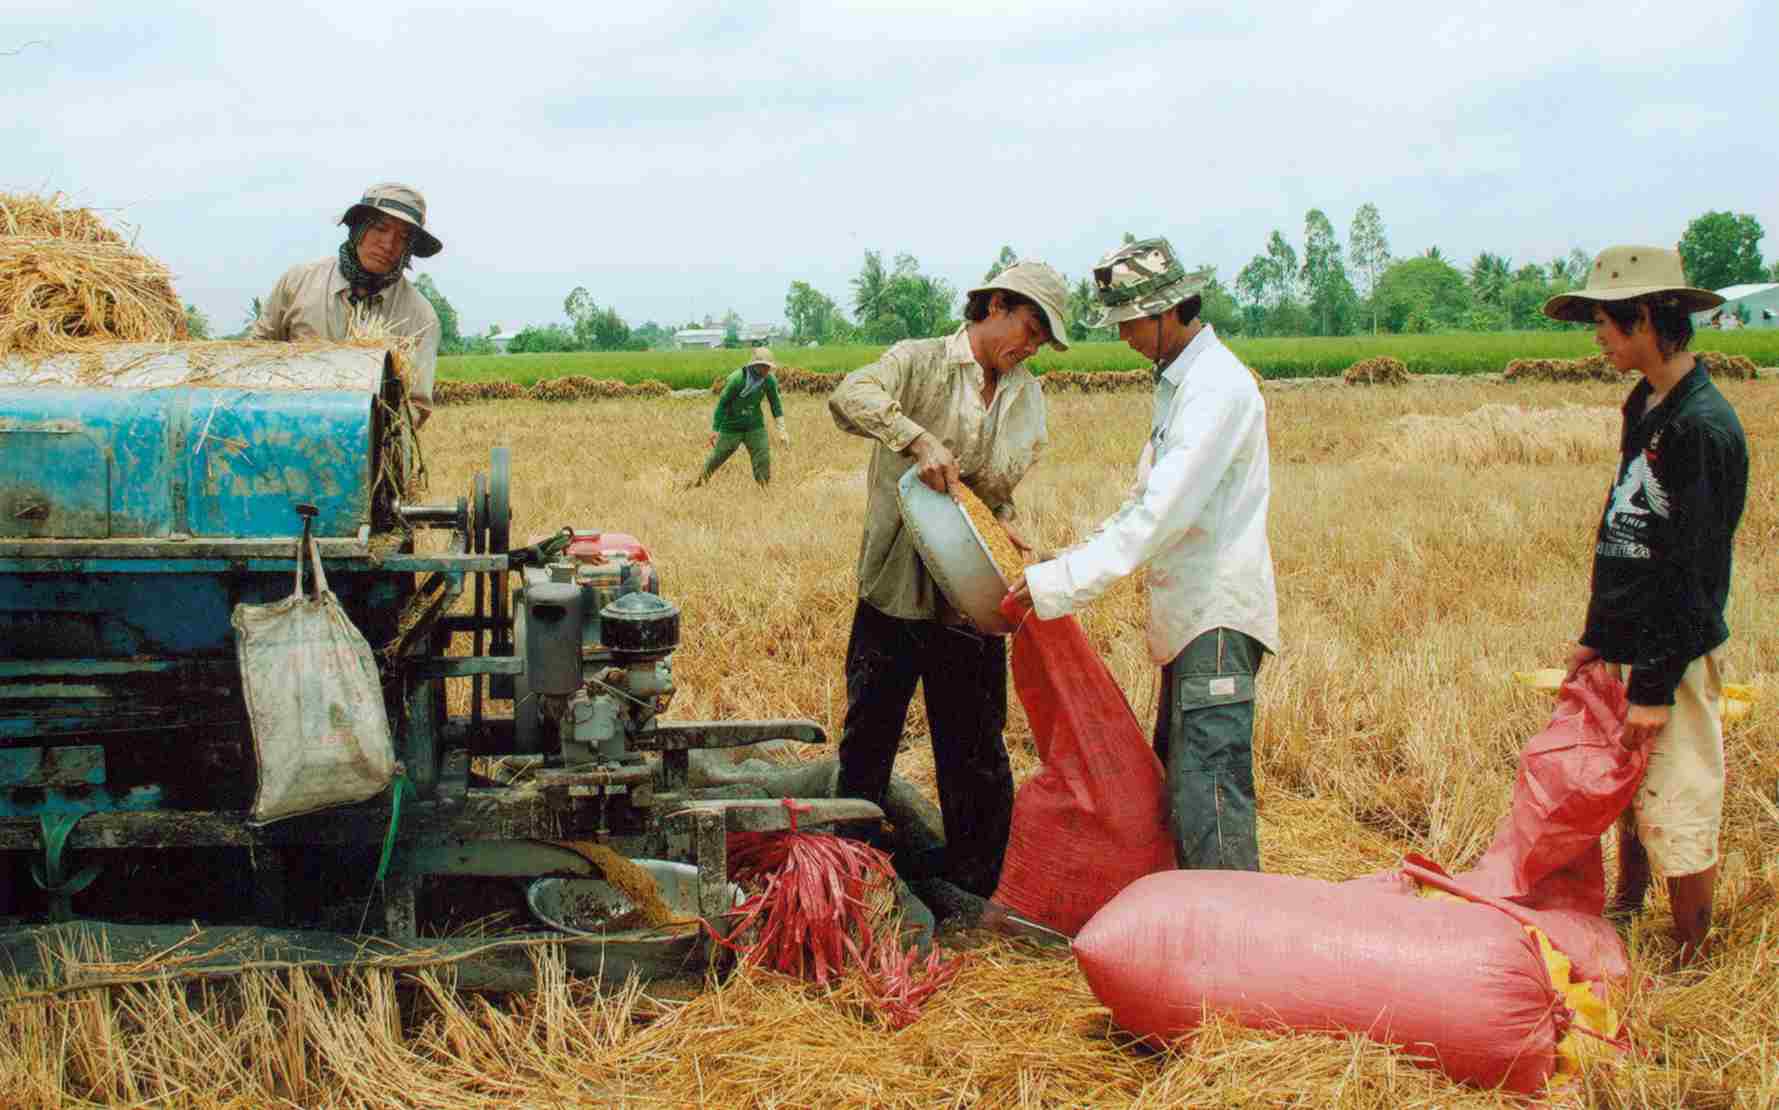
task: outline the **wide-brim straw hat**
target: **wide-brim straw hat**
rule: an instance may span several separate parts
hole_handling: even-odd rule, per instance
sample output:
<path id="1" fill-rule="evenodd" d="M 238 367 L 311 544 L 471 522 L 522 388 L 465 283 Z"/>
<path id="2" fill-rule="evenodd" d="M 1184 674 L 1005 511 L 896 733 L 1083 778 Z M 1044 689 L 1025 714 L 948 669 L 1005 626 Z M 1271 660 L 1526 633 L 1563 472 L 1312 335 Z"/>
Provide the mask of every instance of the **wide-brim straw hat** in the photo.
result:
<path id="1" fill-rule="evenodd" d="M 367 189 L 358 202 L 348 207 L 339 222 L 350 226 L 356 213 L 362 211 L 390 216 L 406 222 L 414 228 L 411 253 L 416 257 L 429 258 L 442 251 L 443 243 L 426 228 L 426 203 L 422 194 L 413 187 L 398 183 L 380 183 Z"/>
<path id="2" fill-rule="evenodd" d="M 1101 308 L 1090 327 L 1105 328 L 1127 321 L 1160 315 L 1203 291 L 1209 285 L 1213 272 L 1209 269 L 1186 273 L 1166 238 L 1156 237 L 1121 245 L 1102 257 L 1093 269 L 1096 300 Z"/>
<path id="3" fill-rule="evenodd" d="M 1594 323 L 1593 311 L 1595 304 L 1653 296 L 1691 313 L 1720 306 L 1726 299 L 1715 292 L 1689 286 L 1679 251 L 1658 247 L 1633 245 L 1609 247 L 1597 257 L 1583 290 L 1553 296 L 1543 306 L 1543 314 L 1552 319 L 1580 323 Z"/>
<path id="4" fill-rule="evenodd" d="M 1006 268 L 980 286 L 967 291 L 969 295 L 996 290 L 1017 293 L 1034 301 L 1043 313 L 1055 348 L 1060 351 L 1067 351 L 1065 318 L 1068 296 L 1067 287 L 1061 276 L 1054 268 L 1039 260 L 1022 260 Z"/>
<path id="5" fill-rule="evenodd" d="M 756 366 L 763 366 L 769 369 L 780 369 L 779 365 L 775 362 L 769 347 L 759 346 L 752 349 L 749 360 L 744 364 L 743 369 L 747 369 Z"/>

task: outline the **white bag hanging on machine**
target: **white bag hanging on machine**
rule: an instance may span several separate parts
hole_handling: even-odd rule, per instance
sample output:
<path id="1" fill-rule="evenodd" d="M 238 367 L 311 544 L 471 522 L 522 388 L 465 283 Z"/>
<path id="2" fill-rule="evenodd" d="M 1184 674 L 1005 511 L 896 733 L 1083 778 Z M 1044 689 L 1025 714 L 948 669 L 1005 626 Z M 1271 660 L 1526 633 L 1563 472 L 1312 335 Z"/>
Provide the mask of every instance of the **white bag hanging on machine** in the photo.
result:
<path id="1" fill-rule="evenodd" d="M 284 600 L 264 605 L 237 604 L 232 616 L 243 689 L 257 757 L 257 790 L 250 817 L 255 825 L 371 798 L 386 789 L 397 769 L 385 706 L 372 650 L 328 588 L 316 541 L 309 537 L 307 547 L 315 578 L 315 597 L 305 597 L 303 589 L 303 541 L 298 541 L 294 593 Z"/>

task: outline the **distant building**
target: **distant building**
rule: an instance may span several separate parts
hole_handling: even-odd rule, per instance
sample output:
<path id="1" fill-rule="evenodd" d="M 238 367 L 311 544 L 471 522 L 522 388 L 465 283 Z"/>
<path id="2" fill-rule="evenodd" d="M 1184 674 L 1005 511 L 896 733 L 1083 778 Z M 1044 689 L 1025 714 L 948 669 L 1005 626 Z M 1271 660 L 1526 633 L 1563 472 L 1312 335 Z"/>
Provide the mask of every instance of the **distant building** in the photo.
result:
<path id="1" fill-rule="evenodd" d="M 674 333 L 673 340 L 675 349 L 705 349 L 718 348 L 722 346 L 726 335 L 725 328 L 689 328 L 680 330 Z"/>
<path id="2" fill-rule="evenodd" d="M 515 337 L 517 333 L 512 332 L 501 326 L 489 339 L 498 353 L 504 354 L 508 353 L 510 343 Z"/>
<path id="3" fill-rule="evenodd" d="M 1721 307 L 1693 314 L 1694 327 L 1701 330 L 1709 328 L 1713 318 L 1720 312 L 1726 317 L 1746 315 L 1747 319 L 1745 326 L 1751 328 L 1779 328 L 1779 283 L 1756 283 L 1738 285 L 1716 290 L 1726 300 Z"/>
<path id="4" fill-rule="evenodd" d="M 756 323 L 746 325 L 738 330 L 739 338 L 742 344 L 749 346 L 768 345 L 784 337 L 785 330 L 782 324 L 771 324 Z"/>

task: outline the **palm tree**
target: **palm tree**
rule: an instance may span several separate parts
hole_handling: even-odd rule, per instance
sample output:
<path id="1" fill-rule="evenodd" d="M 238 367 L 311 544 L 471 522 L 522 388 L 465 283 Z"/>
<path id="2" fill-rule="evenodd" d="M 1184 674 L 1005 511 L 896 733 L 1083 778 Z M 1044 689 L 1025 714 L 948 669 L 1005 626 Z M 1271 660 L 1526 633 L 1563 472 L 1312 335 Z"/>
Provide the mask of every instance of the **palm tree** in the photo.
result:
<path id="1" fill-rule="evenodd" d="M 860 273 L 853 279 L 855 319 L 862 325 L 877 319 L 885 310 L 884 297 L 888 280 L 879 251 L 866 251 Z"/>

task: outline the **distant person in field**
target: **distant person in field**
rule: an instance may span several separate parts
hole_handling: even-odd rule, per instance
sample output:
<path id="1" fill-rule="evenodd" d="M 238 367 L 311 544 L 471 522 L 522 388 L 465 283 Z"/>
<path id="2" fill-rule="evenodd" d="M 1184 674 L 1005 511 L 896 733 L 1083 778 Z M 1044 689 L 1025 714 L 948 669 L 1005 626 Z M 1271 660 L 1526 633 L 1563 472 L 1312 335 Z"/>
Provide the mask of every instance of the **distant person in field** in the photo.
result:
<path id="1" fill-rule="evenodd" d="M 829 397 L 830 412 L 841 431 L 875 440 L 868 473 L 864 529 L 858 566 L 858 595 L 846 657 L 847 708 L 839 749 L 838 795 L 880 802 L 887 788 L 917 681 L 924 693 L 946 841 L 943 858 L 898 864 L 911 879 L 941 878 L 985 899 L 995 891 L 1012 818 L 1013 780 L 1003 737 L 1006 720 L 1007 659 L 1004 638 L 979 632 L 946 601 L 920 558 L 901 516 L 896 484 L 911 467 L 927 486 L 944 493 L 966 485 L 1007 525 L 1016 518 L 1014 491 L 1047 442 L 1046 409 L 1041 387 L 1023 363 L 1047 344 L 1066 351 L 1065 310 L 1068 293 L 1060 274 L 1040 261 L 1020 261 L 967 294 L 963 326 L 949 336 L 902 341 L 874 362 L 847 375 Z M 1030 546 L 1009 526 L 1009 534 L 1023 551 Z"/>
<path id="2" fill-rule="evenodd" d="M 387 183 L 371 186 L 340 218 L 349 233 L 335 256 L 295 266 L 285 272 L 265 299 L 249 337 L 267 340 L 342 340 L 350 338 L 354 317 L 383 322 L 392 333 L 416 339 L 408 385 L 418 425 L 430 415 L 439 341 L 439 321 L 433 306 L 404 275 L 414 258 L 431 258 L 442 250 L 442 242 L 426 229 L 426 202 L 419 191 L 405 184 Z"/>
<path id="3" fill-rule="evenodd" d="M 779 369 L 768 347 L 755 347 L 747 364 L 729 376 L 715 406 L 708 445 L 709 452 L 699 476 L 690 485 L 701 486 L 744 444 L 747 449 L 754 479 L 762 487 L 770 482 L 770 444 L 761 410 L 762 401 L 767 402 L 776 421 L 781 443 L 788 448 L 790 441 L 774 370 Z"/>
<path id="4" fill-rule="evenodd" d="M 1722 304 L 1722 296 L 1687 285 L 1679 252 L 1648 246 L 1621 246 L 1601 253 L 1583 290 L 1551 298 L 1542 311 L 1552 319 L 1594 324 L 1596 341 L 1613 366 L 1643 375 L 1623 406 L 1621 458 L 1597 531 L 1590 596 L 1582 634 L 1569 659 L 1568 674 L 1601 659 L 1626 681 L 1630 704 L 1621 740 L 1628 749 L 1651 745 L 1646 775 L 1619 827 L 1619 877 L 1609 913 L 1622 918 L 1640 911 L 1654 870 L 1665 876 L 1684 962 L 1698 957 L 1709 930 L 1725 786 L 1719 652 L 1730 634 L 1724 617 L 1731 577 L 1732 545 L 1748 490 L 1748 451 L 1738 416 L 1687 348 L 1693 336 L 1691 314 Z"/>
<path id="5" fill-rule="evenodd" d="M 1273 566 L 1266 528 L 1270 485 L 1265 406 L 1253 376 L 1199 316 L 1209 271 L 1187 274 L 1166 239 L 1154 238 L 1119 247 L 1102 258 L 1093 270 L 1100 315 L 1093 327 L 1115 325 L 1126 344 L 1152 362 L 1156 382 L 1150 435 L 1137 465 L 1137 482 L 1126 502 L 1085 541 L 1050 561 L 1031 565 L 1010 592 L 1046 621 L 1077 611 L 1136 570 L 1147 568 L 1149 652 L 1163 672 L 1154 747 L 1165 768 L 1177 864 L 1183 868 L 1259 870 L 1252 755 L 1255 679 L 1266 653 L 1278 651 L 1279 637 Z"/>

